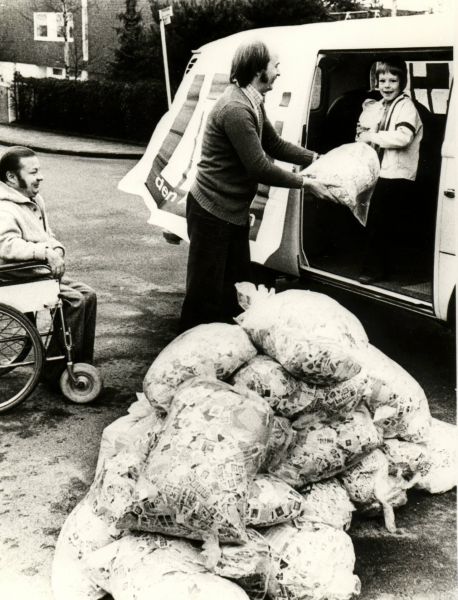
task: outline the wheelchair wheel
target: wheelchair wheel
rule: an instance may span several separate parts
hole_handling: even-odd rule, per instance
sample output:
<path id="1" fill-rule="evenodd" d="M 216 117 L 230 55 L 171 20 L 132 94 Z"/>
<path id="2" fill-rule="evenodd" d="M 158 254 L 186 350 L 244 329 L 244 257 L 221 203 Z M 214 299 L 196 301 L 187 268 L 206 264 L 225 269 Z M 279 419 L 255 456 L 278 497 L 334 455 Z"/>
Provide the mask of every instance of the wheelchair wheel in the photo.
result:
<path id="1" fill-rule="evenodd" d="M 26 316 L 11 306 L 0 304 L 0 369 L 1 387 L 0 412 L 7 410 L 27 398 L 37 385 L 44 363 L 44 347 L 40 336 L 36 328 Z"/>
<path id="2" fill-rule="evenodd" d="M 32 344 L 30 338 L 26 337 L 20 344 L 18 341 L 17 348 L 18 353 L 15 358 L 11 357 L 11 365 L 9 368 L 5 365 L 1 370 L 0 377 L 4 375 L 8 372 L 15 368 L 15 364 L 23 361 L 27 357 L 29 353 L 32 348 Z M 31 322 L 32 326 L 36 327 L 35 319 L 33 313 L 29 313 L 29 314 L 24 313 L 24 316 Z M 32 314 L 32 318 L 30 315 Z"/>
<path id="3" fill-rule="evenodd" d="M 98 396 L 102 388 L 102 379 L 98 371 L 94 366 L 84 363 L 77 363 L 73 365 L 73 373 L 76 383 L 72 380 L 67 369 L 62 374 L 60 380 L 61 391 L 65 397 L 73 402 L 82 404 L 91 402 Z"/>

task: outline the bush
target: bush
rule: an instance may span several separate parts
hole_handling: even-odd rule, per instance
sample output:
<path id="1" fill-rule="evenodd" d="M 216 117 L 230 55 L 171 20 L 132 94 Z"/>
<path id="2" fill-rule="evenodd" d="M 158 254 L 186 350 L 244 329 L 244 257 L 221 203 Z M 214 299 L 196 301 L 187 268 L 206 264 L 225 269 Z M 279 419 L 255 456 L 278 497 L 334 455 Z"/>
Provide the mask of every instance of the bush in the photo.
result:
<path id="1" fill-rule="evenodd" d="M 76 133 L 142 141 L 148 141 L 156 124 L 167 108 L 164 85 L 162 81 L 153 80 L 130 83 L 111 81 L 78 81 L 51 79 L 40 79 L 16 77 L 14 94 L 18 121 L 35 126 Z"/>

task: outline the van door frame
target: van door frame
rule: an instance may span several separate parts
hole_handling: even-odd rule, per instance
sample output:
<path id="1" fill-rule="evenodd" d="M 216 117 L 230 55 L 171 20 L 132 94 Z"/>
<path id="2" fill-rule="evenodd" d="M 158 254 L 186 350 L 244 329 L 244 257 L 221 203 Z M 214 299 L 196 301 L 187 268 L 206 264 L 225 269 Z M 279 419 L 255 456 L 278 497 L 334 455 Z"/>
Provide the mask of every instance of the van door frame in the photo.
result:
<path id="1" fill-rule="evenodd" d="M 440 305 L 438 295 L 440 280 L 436 271 L 436 247 L 435 251 L 435 262 L 433 280 L 433 300 L 429 302 L 372 285 L 364 285 L 355 280 L 311 266 L 305 252 L 303 243 L 304 203 L 302 198 L 301 206 L 299 268 L 303 277 L 322 285 L 331 286 L 341 290 L 376 300 L 383 303 L 398 307 L 432 318 L 438 318 L 446 321 L 447 315 L 443 308 L 444 299 Z M 303 118 L 304 127 L 308 120 L 313 99 L 313 84 L 318 69 L 322 70 L 321 77 L 321 86 L 326 80 L 325 74 L 319 65 L 321 58 L 327 54 L 336 54 L 341 52 L 337 49 L 321 49 L 317 51 L 314 73 L 312 80 L 312 88 L 309 93 L 308 103 Z M 384 49 L 369 49 L 347 49 L 340 51 L 346 54 L 358 52 L 383 54 Z M 422 52 L 448 50 L 442 47 L 428 48 L 419 47 L 418 51 Z M 399 52 L 413 50 L 417 50 L 413 48 L 400 48 L 398 49 L 386 49 L 387 52 Z M 308 127 L 302 144 L 307 145 Z M 438 211 L 435 219 L 438 227 Z M 443 164 L 441 170 L 441 183 L 442 177 Z M 438 210 L 440 199 L 438 197 Z"/>

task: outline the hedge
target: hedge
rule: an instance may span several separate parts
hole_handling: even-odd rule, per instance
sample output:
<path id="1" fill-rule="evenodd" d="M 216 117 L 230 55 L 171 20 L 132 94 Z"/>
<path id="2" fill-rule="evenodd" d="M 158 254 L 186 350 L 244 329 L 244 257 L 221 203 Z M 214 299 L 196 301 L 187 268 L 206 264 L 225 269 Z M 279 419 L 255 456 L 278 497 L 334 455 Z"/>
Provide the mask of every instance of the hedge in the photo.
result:
<path id="1" fill-rule="evenodd" d="M 161 81 L 154 80 L 131 83 L 112 81 L 78 81 L 47 78 L 40 79 L 17 77 L 15 81 L 13 95 L 16 107 L 17 122 L 33 126 L 56 130 L 143 142 L 149 140 L 154 127 L 167 108 L 165 87 Z"/>

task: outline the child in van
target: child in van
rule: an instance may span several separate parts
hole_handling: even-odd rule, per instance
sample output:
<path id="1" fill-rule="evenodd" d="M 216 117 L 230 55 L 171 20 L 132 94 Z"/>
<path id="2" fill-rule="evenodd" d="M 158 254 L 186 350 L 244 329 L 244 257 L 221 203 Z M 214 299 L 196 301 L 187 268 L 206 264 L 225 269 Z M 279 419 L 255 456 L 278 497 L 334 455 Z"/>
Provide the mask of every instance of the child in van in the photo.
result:
<path id="1" fill-rule="evenodd" d="M 406 219 L 416 219 L 410 208 L 414 192 L 414 182 L 416 178 L 419 158 L 419 147 L 423 132 L 422 123 L 414 103 L 404 91 L 407 83 L 407 67 L 405 62 L 396 57 L 391 57 L 376 64 L 375 75 L 378 88 L 383 98 L 378 101 L 370 99 L 364 101 L 363 108 L 357 127 L 356 141 L 366 142 L 375 148 L 378 153 L 381 167 L 379 178 L 372 196 L 366 228 L 366 245 L 362 271 L 359 277 L 360 283 L 369 284 L 389 277 L 393 262 L 390 256 L 390 247 L 395 237 L 407 224 Z"/>

